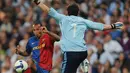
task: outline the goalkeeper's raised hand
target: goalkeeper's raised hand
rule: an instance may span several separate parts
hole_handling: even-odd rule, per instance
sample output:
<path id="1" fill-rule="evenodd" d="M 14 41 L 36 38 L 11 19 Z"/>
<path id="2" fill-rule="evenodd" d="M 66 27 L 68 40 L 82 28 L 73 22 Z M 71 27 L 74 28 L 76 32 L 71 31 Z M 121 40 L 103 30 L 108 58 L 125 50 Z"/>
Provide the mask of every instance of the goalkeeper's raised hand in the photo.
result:
<path id="1" fill-rule="evenodd" d="M 33 2 L 37 5 L 41 4 L 40 3 L 40 1 L 38 0 L 33 0 Z"/>
<path id="2" fill-rule="evenodd" d="M 44 2 L 47 0 L 33 0 L 33 2 L 45 12 L 48 13 L 50 9 L 46 4 L 45 6 Z"/>
<path id="3" fill-rule="evenodd" d="M 103 30 L 107 30 L 114 29 L 120 29 L 125 25 L 121 22 L 117 22 L 109 25 L 104 25 L 104 26 Z"/>
<path id="4" fill-rule="evenodd" d="M 111 24 L 111 28 L 114 29 L 121 29 L 122 28 L 124 24 L 121 22 L 118 22 Z"/>

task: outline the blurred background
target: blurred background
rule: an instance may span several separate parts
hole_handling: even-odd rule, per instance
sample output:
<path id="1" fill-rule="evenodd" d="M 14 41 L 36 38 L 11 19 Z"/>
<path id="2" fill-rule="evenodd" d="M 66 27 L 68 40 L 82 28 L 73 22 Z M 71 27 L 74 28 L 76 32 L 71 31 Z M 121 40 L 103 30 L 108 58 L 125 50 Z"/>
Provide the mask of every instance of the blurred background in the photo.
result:
<path id="1" fill-rule="evenodd" d="M 130 0 L 45 0 L 47 1 L 45 3 L 49 6 L 51 6 L 57 10 L 58 12 L 66 15 L 67 14 L 66 9 L 67 6 L 72 3 L 76 1 L 79 4 L 80 8 L 80 16 L 86 19 L 87 19 L 98 22 L 104 23 L 107 25 L 120 21 L 124 23 L 126 25 L 120 30 L 96 31 L 90 30 L 86 31 L 85 40 L 88 47 L 88 59 L 90 63 L 89 73 L 130 73 Z M 35 73 L 35 66 L 31 60 L 31 56 L 29 57 L 23 57 L 19 55 L 16 55 L 14 51 L 15 47 L 19 44 L 25 49 L 26 44 L 29 38 L 29 37 L 33 36 L 31 25 L 32 25 L 34 21 L 39 20 L 37 21 L 41 21 L 42 25 L 46 25 L 46 26 L 48 30 L 57 34 L 60 36 L 60 29 L 55 20 L 40 10 L 36 5 L 31 2 L 31 0 L 0 0 L 0 73 L 15 73 L 13 67 L 15 62 L 19 59 L 25 59 L 28 63 L 30 68 L 28 69 L 26 73 Z M 53 69 L 51 73 L 60 73 L 60 69 L 62 58 L 62 54 L 61 54 L 59 42 L 56 42 L 55 45 L 54 49 L 53 64 Z M 77 72 L 78 73 L 84 73 L 84 69 L 82 67 L 82 63 Z"/>

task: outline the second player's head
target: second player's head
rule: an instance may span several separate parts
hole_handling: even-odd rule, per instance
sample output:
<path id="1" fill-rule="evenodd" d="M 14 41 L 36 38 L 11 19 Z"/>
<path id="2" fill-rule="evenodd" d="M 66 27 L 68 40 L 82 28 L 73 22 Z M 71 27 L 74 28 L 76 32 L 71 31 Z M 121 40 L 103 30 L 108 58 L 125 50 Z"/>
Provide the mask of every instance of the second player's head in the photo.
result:
<path id="1" fill-rule="evenodd" d="M 39 39 L 41 37 L 42 33 L 41 29 L 42 25 L 38 22 L 34 22 L 34 24 L 32 26 L 34 35 L 38 37 Z"/>
<path id="2" fill-rule="evenodd" d="M 79 12 L 79 8 L 78 4 L 74 3 L 72 4 L 70 4 L 67 9 L 68 15 L 70 16 L 71 15 L 78 16 Z"/>

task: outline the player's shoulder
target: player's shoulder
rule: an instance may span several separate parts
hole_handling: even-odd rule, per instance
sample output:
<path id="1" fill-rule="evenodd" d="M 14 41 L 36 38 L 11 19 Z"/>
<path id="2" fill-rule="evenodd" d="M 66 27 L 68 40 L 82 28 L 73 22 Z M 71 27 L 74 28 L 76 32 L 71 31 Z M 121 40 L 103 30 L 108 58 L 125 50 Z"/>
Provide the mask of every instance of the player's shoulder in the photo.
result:
<path id="1" fill-rule="evenodd" d="M 35 36 L 33 36 L 29 38 L 27 44 L 28 45 L 33 42 L 36 41 L 34 40 L 38 38 Z"/>
<path id="2" fill-rule="evenodd" d="M 83 18 L 79 16 L 75 16 L 71 15 L 72 16 L 65 16 L 69 18 L 74 18 L 83 19 Z"/>
<path id="3" fill-rule="evenodd" d="M 50 35 L 46 33 L 42 35 L 41 38 L 50 38 Z"/>
<path id="4" fill-rule="evenodd" d="M 35 36 L 31 36 L 33 37 L 30 37 L 28 41 L 32 41 L 38 38 Z"/>
<path id="5" fill-rule="evenodd" d="M 74 21 L 80 21 L 80 22 L 85 20 L 85 19 L 79 16 L 68 16 L 67 19 L 72 19 Z"/>
<path id="6" fill-rule="evenodd" d="M 47 41 L 52 40 L 52 37 L 48 34 L 47 33 L 43 34 L 40 38 L 40 42 L 42 40 L 46 40 Z"/>

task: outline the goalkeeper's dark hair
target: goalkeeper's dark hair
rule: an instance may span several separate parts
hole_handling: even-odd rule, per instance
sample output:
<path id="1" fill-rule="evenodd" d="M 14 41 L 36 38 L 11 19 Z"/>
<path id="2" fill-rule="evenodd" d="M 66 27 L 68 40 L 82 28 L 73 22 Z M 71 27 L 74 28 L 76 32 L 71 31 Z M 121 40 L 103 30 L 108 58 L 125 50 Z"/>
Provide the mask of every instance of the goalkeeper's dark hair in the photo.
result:
<path id="1" fill-rule="evenodd" d="M 71 15 L 78 16 L 79 12 L 79 9 L 78 4 L 74 3 L 70 5 L 69 5 L 67 9 L 69 17 Z"/>

